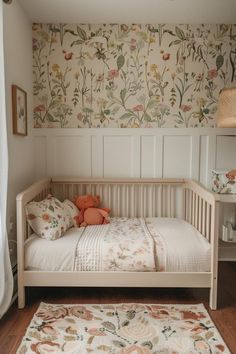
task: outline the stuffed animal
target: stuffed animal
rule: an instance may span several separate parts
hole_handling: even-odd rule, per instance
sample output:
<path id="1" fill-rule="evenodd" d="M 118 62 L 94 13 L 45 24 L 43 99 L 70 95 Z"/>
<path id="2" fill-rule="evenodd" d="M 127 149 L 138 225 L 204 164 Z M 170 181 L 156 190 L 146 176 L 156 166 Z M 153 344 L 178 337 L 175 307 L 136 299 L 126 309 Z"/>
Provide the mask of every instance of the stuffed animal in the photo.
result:
<path id="1" fill-rule="evenodd" d="M 98 208 L 98 207 L 100 203 L 100 198 L 99 196 L 87 195 L 83 195 L 76 197 L 74 200 L 75 205 L 79 208 L 80 212 L 80 213 L 76 218 L 77 225 L 80 227 L 81 226 L 94 225 L 105 224 L 109 223 L 109 217 L 110 209 L 108 208 Z"/>

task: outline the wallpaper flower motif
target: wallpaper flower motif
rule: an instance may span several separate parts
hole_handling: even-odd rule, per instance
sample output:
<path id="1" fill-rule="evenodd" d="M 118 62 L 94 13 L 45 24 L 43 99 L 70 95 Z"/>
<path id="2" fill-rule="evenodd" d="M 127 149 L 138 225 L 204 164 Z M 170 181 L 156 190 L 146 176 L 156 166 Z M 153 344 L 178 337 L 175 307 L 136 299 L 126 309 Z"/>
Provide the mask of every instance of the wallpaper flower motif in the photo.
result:
<path id="1" fill-rule="evenodd" d="M 236 82 L 236 25 L 119 25 L 115 24 L 105 25 L 33 24 L 34 113 L 34 127 L 39 128 L 72 128 L 109 127 L 122 128 L 131 127 L 135 128 L 144 127 L 215 127 L 217 101 L 220 90 L 224 87 L 235 86 Z"/>

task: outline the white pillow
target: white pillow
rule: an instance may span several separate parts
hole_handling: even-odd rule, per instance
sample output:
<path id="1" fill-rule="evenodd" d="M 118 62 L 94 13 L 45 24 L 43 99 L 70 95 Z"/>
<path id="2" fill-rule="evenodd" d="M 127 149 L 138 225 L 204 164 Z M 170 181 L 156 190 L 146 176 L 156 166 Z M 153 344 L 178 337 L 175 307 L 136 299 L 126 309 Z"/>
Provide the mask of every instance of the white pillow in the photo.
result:
<path id="1" fill-rule="evenodd" d="M 71 201 L 67 199 L 63 201 L 63 203 L 67 211 L 67 212 L 70 216 L 71 220 L 71 225 L 75 227 L 78 227 L 77 223 L 75 218 L 79 215 L 80 212 L 76 205 Z"/>
<path id="2" fill-rule="evenodd" d="M 49 196 L 43 200 L 39 202 L 32 201 L 26 205 L 26 217 L 29 224 L 35 233 L 40 237 L 44 238 L 48 240 L 54 240 L 59 238 L 70 228 L 71 224 L 71 220 L 70 216 L 67 211 L 66 206 L 53 196 Z"/>

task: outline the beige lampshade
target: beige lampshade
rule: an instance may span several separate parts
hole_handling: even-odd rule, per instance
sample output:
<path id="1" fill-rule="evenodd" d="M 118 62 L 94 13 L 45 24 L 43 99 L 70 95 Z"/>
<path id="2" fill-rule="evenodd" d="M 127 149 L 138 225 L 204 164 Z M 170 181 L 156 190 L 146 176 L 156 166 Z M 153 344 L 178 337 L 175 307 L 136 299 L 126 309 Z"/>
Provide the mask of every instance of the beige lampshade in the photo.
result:
<path id="1" fill-rule="evenodd" d="M 228 88 L 222 90 L 219 96 L 218 106 L 217 123 L 218 127 L 236 127 L 236 88 Z"/>

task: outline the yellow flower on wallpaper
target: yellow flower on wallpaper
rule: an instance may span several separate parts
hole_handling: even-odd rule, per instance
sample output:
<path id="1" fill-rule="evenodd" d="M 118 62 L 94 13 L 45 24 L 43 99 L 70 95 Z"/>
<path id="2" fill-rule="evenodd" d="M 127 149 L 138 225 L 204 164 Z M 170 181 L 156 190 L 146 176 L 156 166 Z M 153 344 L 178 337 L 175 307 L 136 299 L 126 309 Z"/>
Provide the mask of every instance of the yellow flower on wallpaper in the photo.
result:
<path id="1" fill-rule="evenodd" d="M 155 64 L 151 64 L 150 67 L 151 72 L 152 71 L 156 71 L 157 69 L 157 65 Z"/>
<path id="2" fill-rule="evenodd" d="M 60 70 L 60 66 L 57 64 L 53 64 L 52 66 L 52 70 L 56 72 Z"/>

